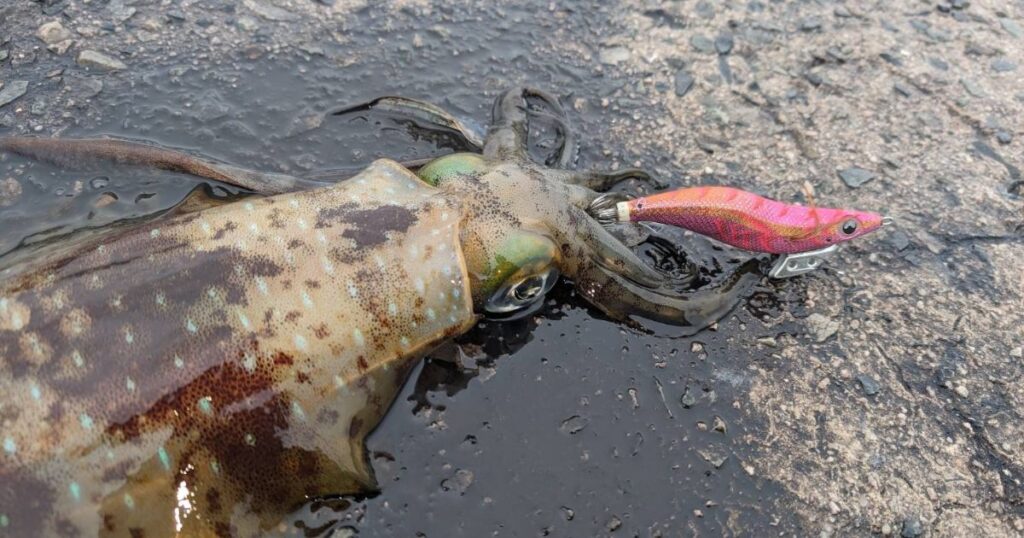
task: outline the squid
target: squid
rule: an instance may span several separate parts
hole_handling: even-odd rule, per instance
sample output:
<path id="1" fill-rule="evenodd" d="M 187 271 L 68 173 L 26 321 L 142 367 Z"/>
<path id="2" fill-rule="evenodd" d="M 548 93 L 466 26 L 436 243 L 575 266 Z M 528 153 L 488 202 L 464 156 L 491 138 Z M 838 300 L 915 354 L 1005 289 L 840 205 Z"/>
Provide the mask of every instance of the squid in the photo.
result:
<path id="1" fill-rule="evenodd" d="M 680 293 L 670 277 L 649 266 L 593 215 L 603 194 L 625 178 L 651 179 L 643 170 L 570 171 L 576 143 L 556 98 L 535 88 L 515 88 L 499 95 L 485 136 L 434 105 L 399 97 L 382 98 L 360 107 L 405 114 L 418 123 L 461 140 L 467 151 L 407 164 L 381 158 L 356 173 L 341 169 L 304 177 L 257 171 L 180 151 L 127 140 L 1 138 L 0 149 L 71 167 L 94 158 L 185 173 L 252 191 L 253 195 L 232 203 L 184 205 L 162 216 L 26 261 L 0 277 L 0 536 L 256 536 L 311 499 L 377 489 L 363 442 L 389 408 L 412 368 L 439 345 L 469 330 L 482 317 L 516 317 L 535 311 L 559 277 L 570 281 L 583 299 L 614 320 L 649 319 L 678 326 L 681 334 L 693 334 L 726 314 L 764 275 L 757 259 L 703 288 Z M 539 164 L 527 150 L 529 99 L 542 101 L 561 141 L 552 157 Z"/>

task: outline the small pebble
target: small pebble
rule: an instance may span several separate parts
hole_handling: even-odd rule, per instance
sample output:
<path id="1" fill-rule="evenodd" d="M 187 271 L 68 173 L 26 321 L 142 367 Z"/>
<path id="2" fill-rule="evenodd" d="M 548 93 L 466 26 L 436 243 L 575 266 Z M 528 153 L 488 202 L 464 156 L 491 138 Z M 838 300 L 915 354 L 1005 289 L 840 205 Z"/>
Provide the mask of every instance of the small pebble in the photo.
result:
<path id="1" fill-rule="evenodd" d="M 680 398 L 680 402 L 683 407 L 687 409 L 691 408 L 696 402 L 696 398 L 693 392 L 689 386 L 684 391 Z"/>
<path id="2" fill-rule="evenodd" d="M 720 55 L 726 55 L 731 52 L 734 46 L 734 37 L 730 34 L 726 33 L 718 36 L 714 41 L 715 49 Z"/>
<path id="3" fill-rule="evenodd" d="M 999 143 L 1005 145 L 1012 143 L 1012 135 L 1008 132 L 1004 130 L 1001 130 L 996 132 L 996 138 Z"/>
<path id="4" fill-rule="evenodd" d="M 631 54 L 628 48 L 620 46 L 604 48 L 599 52 L 599 59 L 601 63 L 608 64 L 617 64 L 629 60 Z"/>
<path id="5" fill-rule="evenodd" d="M 4 207 L 9 206 L 15 203 L 21 195 L 23 191 L 21 184 L 16 179 L 8 177 L 0 181 L 0 207 Z"/>
<path id="6" fill-rule="evenodd" d="M 474 480 L 474 475 L 470 470 L 460 469 L 455 472 L 453 477 L 443 480 L 441 486 L 444 491 L 453 491 L 461 495 L 463 495 Z"/>
<path id="7" fill-rule="evenodd" d="M 894 90 L 901 95 L 905 97 L 911 97 L 913 94 L 912 90 L 907 86 L 902 83 L 898 82 L 894 84 Z"/>
<path id="8" fill-rule="evenodd" d="M 68 30 L 64 28 L 60 21 L 53 21 L 41 25 L 38 29 L 36 35 L 39 39 L 48 45 L 50 45 L 67 40 L 71 38 L 71 34 Z"/>
<path id="9" fill-rule="evenodd" d="M 839 171 L 839 176 L 846 185 L 852 188 L 857 188 L 870 181 L 876 177 L 874 172 L 858 167 L 850 167 Z"/>
<path id="10" fill-rule="evenodd" d="M 818 17 L 812 16 L 801 20 L 800 25 L 800 30 L 806 32 L 812 32 L 820 30 L 822 27 L 822 20 Z"/>
<path id="11" fill-rule="evenodd" d="M 675 94 L 680 97 L 685 96 L 692 88 L 695 82 L 694 76 L 684 71 L 681 71 L 676 74 L 675 81 Z"/>
<path id="12" fill-rule="evenodd" d="M 902 251 L 908 248 L 911 243 L 909 236 L 902 230 L 897 229 L 890 233 L 886 241 L 898 251 Z"/>
<path id="13" fill-rule="evenodd" d="M 901 530 L 900 536 L 903 538 L 916 538 L 924 533 L 924 531 L 922 522 L 915 516 L 911 516 L 904 519 Z"/>
<path id="14" fill-rule="evenodd" d="M 1017 64 L 1005 57 L 999 57 L 991 63 L 991 68 L 997 72 L 1011 72 L 1017 69 Z"/>
<path id="15" fill-rule="evenodd" d="M 564 420 L 561 424 L 560 429 L 565 433 L 573 435 L 583 430 L 589 424 L 589 420 L 578 415 L 574 415 Z"/>
<path id="16" fill-rule="evenodd" d="M 1020 24 L 1013 20 L 1008 18 L 1001 18 L 1000 23 L 1003 29 L 1013 37 L 1019 39 L 1024 37 L 1024 29 Z"/>
<path id="17" fill-rule="evenodd" d="M 28 86 L 28 81 L 16 81 L 18 80 L 8 82 L 0 88 L 0 108 L 14 101 L 22 96 L 26 93 Z"/>
<path id="18" fill-rule="evenodd" d="M 878 394 L 880 387 L 878 383 L 870 376 L 866 374 L 859 374 L 857 379 L 861 386 L 863 391 L 866 395 L 871 396 Z"/>
<path id="19" fill-rule="evenodd" d="M 704 53 L 711 53 L 715 51 L 715 43 L 710 39 L 705 36 L 699 35 L 691 36 L 690 42 L 691 46 L 698 51 Z"/>
<path id="20" fill-rule="evenodd" d="M 984 93 L 980 86 L 975 82 L 973 80 L 964 78 L 960 80 L 961 84 L 962 84 L 969 94 L 975 97 L 984 97 Z"/>
<path id="21" fill-rule="evenodd" d="M 126 69 L 127 67 L 124 63 L 119 60 L 95 51 L 89 50 L 83 50 L 78 54 L 77 63 L 83 67 L 92 68 L 109 71 Z"/>

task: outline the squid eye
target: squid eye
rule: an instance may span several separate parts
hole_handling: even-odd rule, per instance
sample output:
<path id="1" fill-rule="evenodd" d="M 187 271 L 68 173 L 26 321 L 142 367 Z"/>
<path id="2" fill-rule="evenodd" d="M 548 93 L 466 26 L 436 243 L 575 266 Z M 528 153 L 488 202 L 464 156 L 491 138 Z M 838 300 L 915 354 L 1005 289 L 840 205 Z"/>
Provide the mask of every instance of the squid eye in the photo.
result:
<path id="1" fill-rule="evenodd" d="M 552 267 L 542 272 L 525 276 L 505 283 L 496 290 L 487 301 L 484 308 L 489 313 L 502 315 L 519 312 L 528 313 L 529 307 L 539 305 L 548 291 L 554 286 L 558 279 L 559 273 L 557 269 Z"/>
<path id="2" fill-rule="evenodd" d="M 841 231 L 843 234 L 848 236 L 853 234 L 857 231 L 858 223 L 855 219 L 848 219 L 842 223 L 841 227 Z"/>

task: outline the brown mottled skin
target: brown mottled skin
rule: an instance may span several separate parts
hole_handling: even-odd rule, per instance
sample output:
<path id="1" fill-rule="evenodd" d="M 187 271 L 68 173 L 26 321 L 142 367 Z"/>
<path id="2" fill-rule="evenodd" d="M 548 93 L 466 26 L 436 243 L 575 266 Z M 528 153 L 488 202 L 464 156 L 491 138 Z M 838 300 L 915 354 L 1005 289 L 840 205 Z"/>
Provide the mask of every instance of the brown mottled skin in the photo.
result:
<path id="1" fill-rule="evenodd" d="M 584 174 L 545 168 L 525 158 L 525 96 L 544 96 L 534 90 L 514 90 L 500 98 L 483 154 L 442 158 L 415 175 L 394 161 L 380 160 L 346 182 L 164 217 L 89 243 L 72 254 L 49 259 L 0 283 L 0 535 L 139 536 L 250 536 L 278 523 L 283 515 L 310 498 L 369 490 L 376 487 L 362 442 L 383 416 L 412 366 L 437 344 L 470 328 L 498 288 L 555 268 L 572 278 L 583 296 L 618 319 L 633 313 L 698 329 L 720 316 L 756 275 L 742 273 L 721 288 L 682 297 L 667 292 L 660 274 L 648 268 L 585 213 L 596 193 L 623 174 Z M 0 149 L 44 157 L 97 155 L 125 162 L 176 169 L 270 193 L 304 185 L 287 176 L 263 174 L 133 143 L 92 140 L 87 143 L 0 139 Z"/>

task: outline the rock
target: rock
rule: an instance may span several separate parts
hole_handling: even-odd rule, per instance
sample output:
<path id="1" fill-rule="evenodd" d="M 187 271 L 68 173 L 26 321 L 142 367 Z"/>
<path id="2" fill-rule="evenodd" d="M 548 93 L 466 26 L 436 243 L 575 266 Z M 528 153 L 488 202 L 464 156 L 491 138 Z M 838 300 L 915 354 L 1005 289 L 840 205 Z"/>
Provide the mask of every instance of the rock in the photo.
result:
<path id="1" fill-rule="evenodd" d="M 38 29 L 36 35 L 40 40 L 49 45 L 67 40 L 72 37 L 70 32 L 58 21 L 53 21 L 42 25 Z"/>
<path id="2" fill-rule="evenodd" d="M 809 332 L 817 343 L 822 343 L 835 334 L 836 334 L 839 328 L 839 322 L 818 313 L 814 313 L 807 317 L 806 321 L 808 325 Z"/>
<path id="3" fill-rule="evenodd" d="M 0 207 L 4 207 L 9 206 L 15 203 L 21 195 L 23 191 L 21 184 L 16 179 L 8 177 L 0 181 Z"/>
<path id="4" fill-rule="evenodd" d="M 919 518 L 915 516 L 908 516 L 903 520 L 900 536 L 903 538 L 916 538 L 924 533 L 923 525 Z"/>
<path id="5" fill-rule="evenodd" d="M 856 379 L 860 384 L 864 393 L 869 396 L 875 395 L 879 392 L 880 388 L 879 384 L 870 376 L 866 374 L 859 374 Z"/>
<path id="6" fill-rule="evenodd" d="M 690 41 L 690 45 L 696 50 L 703 53 L 713 53 L 715 50 L 715 43 L 708 37 L 701 35 L 696 35 L 691 37 Z"/>
<path id="7" fill-rule="evenodd" d="M 1017 64 L 1006 57 L 1001 57 L 994 60 L 991 64 L 991 68 L 997 72 L 1011 72 L 1017 69 Z"/>
<path id="8" fill-rule="evenodd" d="M 92 50 L 82 50 L 77 57 L 77 63 L 83 67 L 92 68 L 108 71 L 127 69 L 127 66 L 119 60 Z"/>
<path id="9" fill-rule="evenodd" d="M 243 5 L 260 17 L 267 20 L 279 22 L 293 21 L 299 19 L 298 15 L 286 10 L 270 4 L 263 0 L 244 0 Z"/>
<path id="10" fill-rule="evenodd" d="M 1001 18 L 1000 23 L 1003 29 L 1008 33 L 1015 38 L 1019 39 L 1024 37 L 1024 28 L 1014 20 L 1007 18 Z"/>
<path id="11" fill-rule="evenodd" d="M 181 10 L 173 9 L 166 12 L 166 16 L 169 21 L 174 22 L 183 22 L 187 19 L 185 15 Z"/>
<path id="12" fill-rule="evenodd" d="M 996 134 L 996 138 L 999 143 L 1005 145 L 1012 143 L 1012 135 L 1008 132 L 1004 130 L 999 130 Z"/>
<path id="13" fill-rule="evenodd" d="M 0 90 L 0 108 L 14 101 L 22 96 L 26 93 L 28 86 L 28 81 L 8 81 Z"/>
<path id="14" fill-rule="evenodd" d="M 726 55 L 730 53 L 734 46 L 734 39 L 732 34 L 726 33 L 718 36 L 714 41 L 715 49 L 720 55 Z"/>
<path id="15" fill-rule="evenodd" d="M 613 515 L 611 519 L 607 524 L 607 528 L 609 532 L 614 532 L 619 529 L 622 525 L 622 521 L 618 517 Z"/>
<path id="16" fill-rule="evenodd" d="M 9 54 L 7 50 L 0 50 L 0 62 L 1 62 L 5 61 L 8 57 Z"/>
<path id="17" fill-rule="evenodd" d="M 675 94 L 680 97 L 685 96 L 692 88 L 695 82 L 695 78 L 690 74 L 684 71 L 679 71 L 675 77 Z"/>
<path id="18" fill-rule="evenodd" d="M 602 48 L 599 53 L 599 59 L 601 63 L 608 64 L 617 64 L 628 60 L 631 54 L 628 48 L 620 46 L 616 46 L 617 47 Z"/>
<path id="19" fill-rule="evenodd" d="M 870 181 L 876 177 L 874 172 L 857 167 L 850 167 L 839 171 L 839 176 L 846 185 L 852 188 L 857 188 Z"/>

